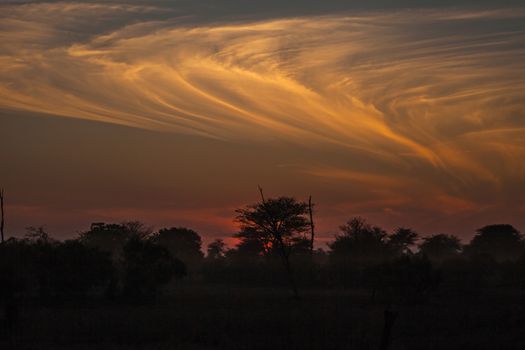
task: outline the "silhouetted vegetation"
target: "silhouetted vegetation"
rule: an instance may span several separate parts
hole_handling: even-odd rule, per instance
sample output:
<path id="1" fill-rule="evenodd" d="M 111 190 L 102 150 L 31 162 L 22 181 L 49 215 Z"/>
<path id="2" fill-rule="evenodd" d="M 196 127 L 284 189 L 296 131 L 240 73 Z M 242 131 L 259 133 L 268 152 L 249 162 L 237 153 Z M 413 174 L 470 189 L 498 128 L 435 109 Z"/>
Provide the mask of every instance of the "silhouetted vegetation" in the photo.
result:
<path id="1" fill-rule="evenodd" d="M 472 256 L 482 256 L 499 261 L 510 261 L 518 259 L 523 255 L 524 247 L 523 237 L 517 229 L 510 225 L 506 224 L 499 224 L 497 225 L 489 225 L 478 229 L 473 239 L 465 248 L 465 254 Z"/>
<path id="2" fill-rule="evenodd" d="M 438 263 L 458 258 L 462 250 L 461 241 L 456 237 L 451 235 L 441 234 L 437 234 L 429 237 L 423 238 L 423 242 L 419 245 L 419 252 L 424 255 L 428 257 L 432 262 Z"/>
<path id="3" fill-rule="evenodd" d="M 193 230 L 182 227 L 162 228 L 156 231 L 138 222 L 128 222 L 117 224 L 95 223 L 75 239 L 61 241 L 53 240 L 43 227 L 29 227 L 24 238 L 9 238 L 0 245 L 0 298 L 4 311 L 1 344 L 32 349 L 36 343 L 51 347 L 90 340 L 118 348 L 122 336 L 146 344 L 160 344 L 168 348 L 203 348 L 370 349 L 467 348 L 486 349 L 498 347 L 498 343 L 487 339 L 485 333 L 494 332 L 501 337 L 515 337 L 525 326 L 525 246 L 522 234 L 510 225 L 503 224 L 484 226 L 476 231 L 471 241 L 464 245 L 454 235 L 438 234 L 424 236 L 409 228 L 401 227 L 389 232 L 358 217 L 349 219 L 327 245 L 328 250 L 312 249 L 313 228 L 311 212 L 312 204 L 287 197 L 262 198 L 261 202 L 238 209 L 236 219 L 240 229 L 234 236 L 237 243 L 229 248 L 221 238 L 210 241 L 203 255 L 201 236 Z M 301 294 L 301 302 L 291 303 L 286 296 L 287 285 L 296 298 Z M 505 348 L 521 348 L 525 341 L 514 339 Z M 68 330 L 61 341 L 48 334 L 59 334 L 61 326 Z M 49 317 L 56 326 L 42 320 Z"/>
<path id="4" fill-rule="evenodd" d="M 168 250 L 164 247 L 154 243 L 150 240 L 145 240 L 135 236 L 126 242 L 123 248 L 122 261 L 123 269 L 123 288 L 125 295 L 134 298 L 138 298 L 157 295 L 159 286 L 166 284 L 173 278 L 181 278 L 186 275 L 186 268 L 183 262 L 172 256 Z"/>
<path id="5" fill-rule="evenodd" d="M 304 250 L 310 247 L 309 241 L 306 238 L 305 233 L 310 227 L 309 221 L 306 217 L 309 213 L 307 204 L 303 202 L 297 202 L 294 198 L 284 197 L 265 200 L 263 196 L 261 203 L 254 204 L 237 210 L 238 215 L 236 219 L 240 224 L 241 231 L 236 235 L 241 241 L 255 243 L 259 251 L 255 254 L 267 257 L 275 255 L 281 258 L 290 285 L 295 298 L 299 298 L 298 288 L 292 267 L 291 258 L 292 253 L 296 250 Z M 241 248 L 246 246 L 241 244 Z"/>
<path id="6" fill-rule="evenodd" d="M 187 266 L 189 270 L 197 269 L 202 262 L 204 256 L 201 250 L 202 240 L 200 236 L 193 230 L 181 227 L 179 228 L 173 227 L 168 229 L 162 229 L 154 236 L 154 240 L 159 246 L 163 247 L 173 256 L 178 258 Z"/>

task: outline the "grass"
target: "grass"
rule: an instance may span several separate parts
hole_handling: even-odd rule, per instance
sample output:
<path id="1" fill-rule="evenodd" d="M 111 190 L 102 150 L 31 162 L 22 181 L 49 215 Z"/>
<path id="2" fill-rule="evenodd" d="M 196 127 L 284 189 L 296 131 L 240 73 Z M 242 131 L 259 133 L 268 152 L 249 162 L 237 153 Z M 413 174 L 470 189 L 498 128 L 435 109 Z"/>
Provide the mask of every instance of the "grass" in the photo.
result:
<path id="1" fill-rule="evenodd" d="M 372 302 L 368 292 L 353 290 L 305 290 L 300 301 L 291 300 L 284 290 L 278 289 L 213 286 L 180 286 L 167 296 L 159 298 L 153 303 L 137 305 L 91 301 L 83 304 L 69 303 L 45 307 L 27 304 L 21 307 L 19 325 L 11 339 L 4 334 L 0 343 L 0 348 L 33 349 L 267 349 L 275 350 L 282 349 L 377 349 L 382 330 L 385 305 Z M 391 305 L 399 315 L 394 325 L 390 349 L 525 349 L 525 300 L 519 291 L 495 289 L 483 292 L 470 291 L 471 295 L 443 292 L 435 294 L 422 303 L 409 305 Z"/>

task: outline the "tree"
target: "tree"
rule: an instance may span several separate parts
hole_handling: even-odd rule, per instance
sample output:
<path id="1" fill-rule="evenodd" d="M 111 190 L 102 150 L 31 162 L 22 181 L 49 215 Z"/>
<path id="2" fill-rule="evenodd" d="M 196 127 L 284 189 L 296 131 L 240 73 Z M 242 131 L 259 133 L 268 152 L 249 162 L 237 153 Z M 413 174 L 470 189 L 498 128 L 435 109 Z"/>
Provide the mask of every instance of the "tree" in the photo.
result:
<path id="1" fill-rule="evenodd" d="M 480 255 L 489 256 L 497 261 L 516 260 L 524 254 L 524 242 L 523 237 L 519 231 L 511 225 L 507 224 L 498 224 L 494 225 L 488 225 L 478 229 L 475 235 L 467 247 L 465 247 L 465 252 L 471 256 L 475 255 L 480 256 Z"/>
<path id="2" fill-rule="evenodd" d="M 396 256 L 411 254 L 412 252 L 410 248 L 415 245 L 418 238 L 418 234 L 409 228 L 405 228 L 399 227 L 395 231 L 388 239 L 388 244 Z"/>
<path id="3" fill-rule="evenodd" d="M 0 245 L 0 304 L 7 298 L 11 298 L 15 295 L 26 295 L 36 284 L 34 280 L 35 275 L 33 259 L 35 254 L 26 240 L 18 240 L 14 238 L 10 238 Z"/>
<path id="4" fill-rule="evenodd" d="M 102 250 L 112 253 L 113 258 L 118 258 L 122 251 L 124 244 L 130 239 L 136 237 L 143 239 L 152 235 L 152 230 L 143 224 L 137 221 L 131 221 L 117 224 L 93 223 L 89 231 L 84 232 L 80 234 L 80 241 L 89 246 L 98 248 Z"/>
<path id="5" fill-rule="evenodd" d="M 141 298 L 155 295 L 160 286 L 169 282 L 173 277 L 180 278 L 186 275 L 186 269 L 184 263 L 171 255 L 167 249 L 154 243 L 151 239 L 144 240 L 137 237 L 134 237 L 127 241 L 123 248 L 124 292 L 127 296 L 134 298 Z"/>
<path id="6" fill-rule="evenodd" d="M 262 202 L 246 206 L 245 208 L 235 210 L 237 213 L 236 221 L 240 224 L 241 232 L 239 236 L 245 240 L 253 240 L 260 243 L 266 254 L 276 253 L 281 259 L 287 275 L 294 297 L 298 298 L 299 296 L 290 261 L 292 250 L 297 241 L 304 239 L 306 233 L 310 227 L 310 222 L 308 219 L 308 203 L 296 201 L 294 198 L 286 197 L 281 197 L 274 199 L 267 199 L 266 201 L 262 195 Z"/>
<path id="7" fill-rule="evenodd" d="M 33 245 L 33 249 L 39 249 L 35 254 L 38 258 L 36 262 L 39 273 L 39 279 L 47 284 L 40 287 L 47 288 L 49 292 L 56 296 L 69 296 L 74 295 L 81 296 L 94 287 L 105 285 L 109 280 L 112 273 L 112 266 L 109 253 L 101 251 L 99 249 L 86 246 L 77 240 L 70 240 L 63 242 L 56 242 L 40 241 Z"/>
<path id="8" fill-rule="evenodd" d="M 260 239 L 254 235 L 250 234 L 246 232 L 239 232 L 232 236 L 235 238 L 239 238 L 239 242 L 235 246 L 233 249 L 229 249 L 226 253 L 226 257 L 231 259 L 244 261 L 249 260 L 260 260 L 264 257 L 267 257 L 269 254 L 268 245 Z"/>
<path id="9" fill-rule="evenodd" d="M 357 217 L 351 219 L 344 225 L 340 227 L 341 234 L 336 235 L 335 240 L 328 244 L 330 251 L 330 258 L 341 263 L 352 263 L 358 265 L 367 265 L 382 262 L 387 256 L 388 251 L 387 240 L 387 235 L 385 231 L 379 227 L 369 225 L 363 218 Z"/>
<path id="10" fill-rule="evenodd" d="M 216 239 L 208 245 L 207 250 L 207 258 L 212 260 L 216 260 L 221 259 L 225 257 L 226 250 L 226 246 L 225 242 L 221 239 Z"/>
<path id="11" fill-rule="evenodd" d="M 35 227 L 31 226 L 26 228 L 26 232 L 25 239 L 34 242 L 38 242 L 45 243 L 50 241 L 49 234 L 48 234 L 43 226 Z"/>
<path id="12" fill-rule="evenodd" d="M 452 259 L 456 257 L 460 254 L 462 246 L 460 240 L 456 237 L 452 235 L 441 234 L 437 234 L 429 237 L 425 237 L 422 242 L 419 246 L 420 253 L 428 257 L 429 260 L 436 262 L 441 262 Z"/>
<path id="13" fill-rule="evenodd" d="M 172 255 L 185 263 L 188 268 L 194 267 L 200 263 L 203 258 L 203 254 L 201 250 L 202 240 L 199 234 L 190 229 L 182 227 L 174 227 L 170 228 L 160 229 L 155 237 L 155 241 L 161 246 L 167 249 Z"/>

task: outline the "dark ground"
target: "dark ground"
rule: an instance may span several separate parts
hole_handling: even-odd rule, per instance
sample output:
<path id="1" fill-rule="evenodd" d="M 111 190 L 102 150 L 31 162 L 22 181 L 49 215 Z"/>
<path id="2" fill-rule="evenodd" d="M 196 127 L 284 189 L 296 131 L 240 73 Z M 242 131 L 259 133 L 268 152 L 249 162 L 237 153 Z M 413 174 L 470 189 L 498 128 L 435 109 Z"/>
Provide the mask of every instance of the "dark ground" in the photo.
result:
<path id="1" fill-rule="evenodd" d="M 249 288 L 214 286 L 178 286 L 166 296 L 158 298 L 155 302 L 136 304 L 121 302 L 91 301 L 82 303 L 62 301 L 45 306 L 26 301 L 18 310 L 18 326 L 10 338 L 4 329 L 0 343 L 0 349 L 247 349 L 378 349 L 383 328 L 385 304 L 371 299 L 369 292 L 354 290 L 303 290 L 301 301 L 289 299 L 284 289 Z M 391 308 L 398 316 L 393 327 L 390 349 L 525 349 L 525 295 L 522 291 L 498 288 L 490 290 L 438 291 L 419 303 L 392 304 Z"/>

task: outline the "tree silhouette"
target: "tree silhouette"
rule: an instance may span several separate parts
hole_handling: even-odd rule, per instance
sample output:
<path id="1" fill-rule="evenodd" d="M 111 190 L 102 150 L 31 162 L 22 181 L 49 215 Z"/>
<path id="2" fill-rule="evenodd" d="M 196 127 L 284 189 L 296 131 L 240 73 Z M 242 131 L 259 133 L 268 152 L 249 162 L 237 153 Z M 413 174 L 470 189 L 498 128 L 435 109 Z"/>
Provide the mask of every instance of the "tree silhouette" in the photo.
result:
<path id="1" fill-rule="evenodd" d="M 46 243 L 50 241 L 49 234 L 48 234 L 43 226 L 35 227 L 31 226 L 26 228 L 26 232 L 25 239 L 30 241 L 37 242 L 42 242 Z"/>
<path id="2" fill-rule="evenodd" d="M 46 292 L 56 296 L 82 296 L 91 288 L 104 285 L 109 279 L 112 272 L 112 267 L 110 258 L 108 253 L 95 248 L 88 247 L 78 241 L 72 240 L 63 242 L 45 242 L 37 243 L 34 247 L 40 250 L 38 257 L 37 266 L 40 276 L 41 281 L 46 281 L 46 285 L 40 287 L 49 288 Z"/>
<path id="3" fill-rule="evenodd" d="M 127 241 L 123 248 L 124 288 L 124 293 L 128 296 L 134 298 L 139 298 L 153 296 L 157 293 L 159 287 L 164 284 L 168 283 L 173 277 L 180 278 L 186 275 L 186 269 L 184 263 L 171 255 L 169 251 L 165 248 L 156 244 L 151 240 L 142 240 L 138 237 L 134 237 Z"/>
<path id="4" fill-rule="evenodd" d="M 225 257 L 226 250 L 226 246 L 225 242 L 221 239 L 216 239 L 208 245 L 207 250 L 207 258 L 210 260 L 214 260 L 221 259 Z"/>
<path id="5" fill-rule="evenodd" d="M 458 256 L 461 251 L 462 246 L 460 240 L 456 237 L 452 235 L 441 234 L 437 234 L 429 237 L 423 238 L 423 241 L 419 246 L 420 253 L 427 256 L 431 261 L 437 262 L 441 262 L 452 259 Z"/>
<path id="6" fill-rule="evenodd" d="M 388 243 L 393 252 L 397 256 L 402 255 L 411 254 L 412 252 L 410 248 L 415 245 L 418 238 L 418 234 L 411 229 L 399 227 L 395 231 L 392 235 L 389 236 Z"/>
<path id="7" fill-rule="evenodd" d="M 372 263 L 377 263 L 382 261 L 388 256 L 387 236 L 386 232 L 382 229 L 376 226 L 371 226 L 363 218 L 358 217 L 350 219 L 344 226 L 340 226 L 341 234 L 336 235 L 335 240 L 328 244 L 330 251 L 330 256 L 332 260 L 341 263 L 350 263 L 358 265 L 366 265 Z"/>
<path id="8" fill-rule="evenodd" d="M 230 260 L 242 262 L 262 260 L 266 258 L 270 255 L 270 251 L 268 248 L 268 244 L 261 239 L 255 234 L 250 233 L 246 230 L 233 234 L 233 237 L 239 239 L 238 243 L 237 243 L 233 249 L 229 249 L 226 253 L 226 257 Z"/>
<path id="9" fill-rule="evenodd" d="M 201 250 L 202 240 L 198 233 L 190 229 L 182 227 L 174 227 L 170 228 L 160 229 L 155 237 L 155 241 L 161 246 L 165 248 L 175 257 L 184 262 L 189 270 L 200 264 L 203 258 L 203 254 Z"/>
<path id="10" fill-rule="evenodd" d="M 130 239 L 136 237 L 140 239 L 146 238 L 152 234 L 152 230 L 140 222 L 134 221 L 117 224 L 93 223 L 89 231 L 84 232 L 80 234 L 80 241 L 89 246 L 98 248 L 112 253 L 114 260 L 122 253 L 122 249 L 125 243 Z"/>
<path id="11" fill-rule="evenodd" d="M 240 237 L 246 240 L 253 240 L 260 243 L 266 253 L 273 252 L 280 256 L 286 272 L 294 297 L 298 299 L 299 295 L 290 261 L 290 257 L 293 248 L 297 241 L 304 239 L 305 232 L 309 229 L 310 225 L 308 218 L 308 204 L 304 202 L 298 202 L 294 198 L 286 197 L 265 200 L 262 195 L 262 202 L 246 206 L 245 208 L 235 210 L 238 214 L 236 220 L 240 225 L 241 230 Z"/>
<path id="12" fill-rule="evenodd" d="M 487 225 L 477 230 L 476 234 L 471 241 L 468 246 L 465 247 L 465 252 L 471 256 L 489 256 L 498 261 L 515 260 L 525 253 L 524 246 L 524 242 L 523 237 L 519 231 L 511 225 L 507 224 L 497 224 L 495 225 Z"/>

